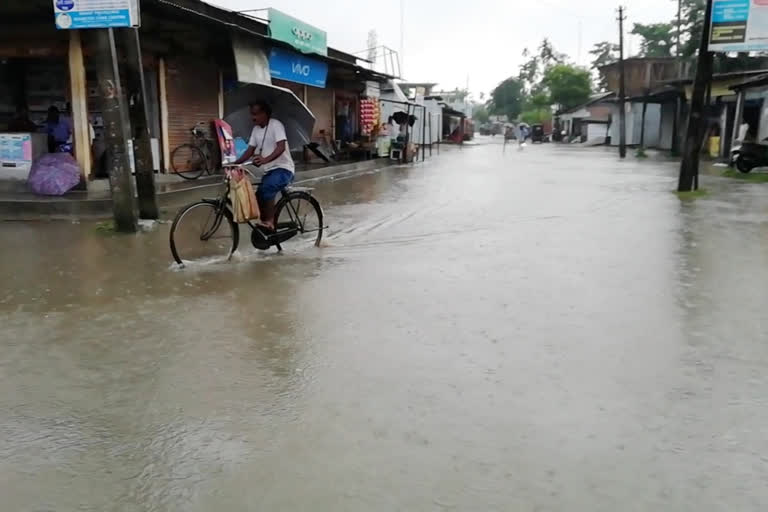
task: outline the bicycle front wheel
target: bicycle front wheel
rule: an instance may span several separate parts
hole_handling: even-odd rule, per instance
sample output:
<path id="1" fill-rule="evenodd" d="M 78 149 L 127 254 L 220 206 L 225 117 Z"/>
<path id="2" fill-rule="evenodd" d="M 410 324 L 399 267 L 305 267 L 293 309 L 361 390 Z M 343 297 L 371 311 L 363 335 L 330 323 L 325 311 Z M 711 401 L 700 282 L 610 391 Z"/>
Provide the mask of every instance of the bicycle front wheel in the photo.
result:
<path id="1" fill-rule="evenodd" d="M 207 169 L 208 165 L 207 160 L 203 152 L 196 146 L 189 144 L 184 144 L 174 149 L 171 156 L 171 165 L 173 171 L 184 179 L 193 180 L 199 178 Z"/>
<path id="2" fill-rule="evenodd" d="M 190 261 L 224 259 L 229 259 L 236 250 L 239 242 L 239 230 L 233 219 L 230 211 L 226 208 L 221 209 L 218 204 L 204 201 L 200 201 L 189 205 L 180 210 L 172 225 L 170 233 L 170 247 L 174 260 L 180 265 Z"/>
<path id="3" fill-rule="evenodd" d="M 277 234 L 289 230 L 295 230 L 297 234 L 294 239 L 319 247 L 321 243 L 324 229 L 322 208 L 316 199 L 307 192 L 291 192 L 278 203 L 275 215 Z"/>

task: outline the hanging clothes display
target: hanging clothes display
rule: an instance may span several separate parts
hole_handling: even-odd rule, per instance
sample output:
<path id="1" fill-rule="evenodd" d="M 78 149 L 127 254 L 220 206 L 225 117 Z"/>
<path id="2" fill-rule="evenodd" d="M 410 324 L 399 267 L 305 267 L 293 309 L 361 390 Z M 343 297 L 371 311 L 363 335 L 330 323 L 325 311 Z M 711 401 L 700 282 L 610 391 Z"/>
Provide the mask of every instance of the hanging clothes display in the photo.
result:
<path id="1" fill-rule="evenodd" d="M 373 98 L 363 98 L 360 103 L 360 112 L 361 134 L 367 136 L 373 135 L 378 128 L 380 120 L 380 112 L 379 101 Z"/>

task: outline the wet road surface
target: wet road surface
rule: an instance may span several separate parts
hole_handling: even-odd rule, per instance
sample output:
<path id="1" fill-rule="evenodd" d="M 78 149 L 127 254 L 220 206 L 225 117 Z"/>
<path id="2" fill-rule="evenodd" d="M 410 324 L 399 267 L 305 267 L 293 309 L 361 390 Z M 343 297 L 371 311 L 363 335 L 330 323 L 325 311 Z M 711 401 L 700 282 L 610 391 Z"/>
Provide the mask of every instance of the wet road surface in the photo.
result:
<path id="1" fill-rule="evenodd" d="M 323 249 L 299 247 L 278 255 L 245 250 L 231 263 L 194 265 L 181 271 L 170 266 L 166 226 L 134 237 L 100 234 L 93 223 L 0 223 L 0 348 L 0 495 L 8 511 L 210 511 L 275 510 L 352 511 L 683 511 L 764 510 L 768 504 L 767 367 L 768 187 L 705 177 L 710 197 L 683 202 L 674 195 L 675 163 L 617 161 L 613 152 L 541 145 L 503 154 L 498 143 L 449 152 L 418 166 L 384 171 L 317 186 L 331 228 Z"/>

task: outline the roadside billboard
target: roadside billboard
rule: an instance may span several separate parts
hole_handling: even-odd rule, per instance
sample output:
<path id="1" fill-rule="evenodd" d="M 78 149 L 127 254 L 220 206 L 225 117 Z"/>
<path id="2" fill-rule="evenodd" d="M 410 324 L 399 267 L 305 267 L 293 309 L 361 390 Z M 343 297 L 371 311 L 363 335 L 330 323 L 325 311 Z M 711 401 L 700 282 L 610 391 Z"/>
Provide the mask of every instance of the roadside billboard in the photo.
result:
<path id="1" fill-rule="evenodd" d="M 287 43 L 303 53 L 314 53 L 325 56 L 327 55 L 327 36 L 326 32 L 273 8 L 269 8 L 269 24 L 270 36 L 274 39 Z"/>
<path id="2" fill-rule="evenodd" d="M 709 50 L 716 52 L 740 52 L 768 50 L 768 0 L 713 0 L 712 13 L 712 28 L 709 43 Z"/>

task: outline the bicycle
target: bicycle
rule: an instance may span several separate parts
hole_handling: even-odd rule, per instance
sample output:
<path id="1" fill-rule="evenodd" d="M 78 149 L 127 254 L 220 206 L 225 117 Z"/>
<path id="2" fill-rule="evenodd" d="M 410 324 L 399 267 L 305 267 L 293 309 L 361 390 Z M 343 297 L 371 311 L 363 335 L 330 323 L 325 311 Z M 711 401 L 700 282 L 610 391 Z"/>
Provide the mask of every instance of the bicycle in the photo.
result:
<path id="1" fill-rule="evenodd" d="M 185 261 L 201 260 L 224 257 L 228 262 L 239 246 L 240 236 L 239 225 L 234 222 L 229 195 L 231 178 L 229 170 L 225 170 L 224 189 L 221 195 L 215 199 L 202 199 L 181 208 L 173 221 L 170 232 L 170 248 L 175 262 L 183 267 Z M 251 244 L 259 250 L 267 250 L 274 247 L 279 251 L 283 251 L 282 244 L 293 239 L 299 239 L 305 242 L 312 242 L 314 246 L 319 247 L 322 240 L 324 229 L 322 208 L 317 200 L 311 193 L 311 189 L 288 186 L 281 191 L 281 197 L 275 208 L 275 232 L 267 233 L 259 226 L 250 221 L 246 223 L 251 229 Z M 242 170 L 253 176 L 246 168 Z"/>
<path id="2" fill-rule="evenodd" d="M 208 137 L 206 123 L 200 122 L 195 125 L 191 130 L 192 142 L 180 145 L 174 149 L 171 155 L 171 166 L 173 171 L 184 179 L 191 180 L 197 179 L 205 173 L 211 175 L 217 170 L 218 166 L 214 164 L 216 157 L 216 145 L 214 141 Z"/>

